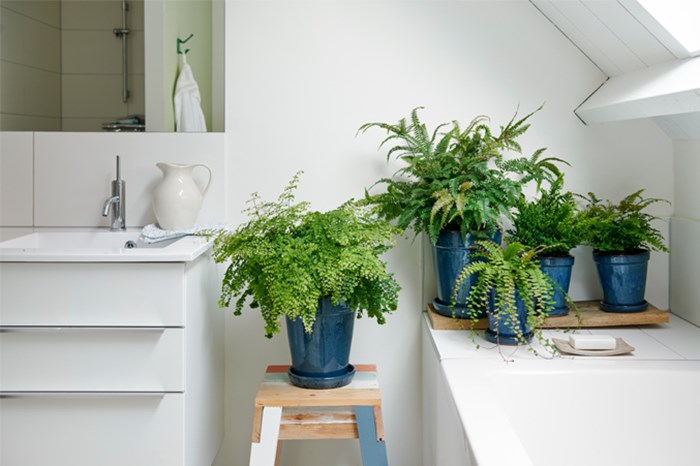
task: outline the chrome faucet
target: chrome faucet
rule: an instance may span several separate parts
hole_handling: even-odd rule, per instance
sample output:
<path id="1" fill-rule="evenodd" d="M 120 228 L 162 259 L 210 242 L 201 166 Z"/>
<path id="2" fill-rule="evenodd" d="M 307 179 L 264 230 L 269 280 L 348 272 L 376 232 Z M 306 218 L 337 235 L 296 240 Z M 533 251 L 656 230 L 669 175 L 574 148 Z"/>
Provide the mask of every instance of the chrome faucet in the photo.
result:
<path id="1" fill-rule="evenodd" d="M 125 201 L 125 182 L 121 178 L 120 161 L 120 157 L 116 155 L 116 179 L 111 182 L 111 197 L 104 202 L 102 216 L 107 217 L 111 209 L 113 213 L 110 230 L 113 231 L 121 231 L 126 230 L 125 213 L 126 202 Z"/>

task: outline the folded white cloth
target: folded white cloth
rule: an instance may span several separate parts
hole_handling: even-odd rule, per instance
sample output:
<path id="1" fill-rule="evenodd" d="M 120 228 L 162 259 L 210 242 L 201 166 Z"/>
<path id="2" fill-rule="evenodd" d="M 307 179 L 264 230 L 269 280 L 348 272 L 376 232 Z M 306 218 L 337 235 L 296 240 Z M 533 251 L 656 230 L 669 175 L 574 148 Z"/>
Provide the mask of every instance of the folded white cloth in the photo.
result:
<path id="1" fill-rule="evenodd" d="M 143 228 L 140 239 L 144 242 L 149 244 L 174 239 L 195 234 L 199 232 L 210 232 L 225 229 L 225 225 L 219 224 L 196 225 L 190 229 L 184 230 L 164 230 L 153 224 L 149 224 Z"/>

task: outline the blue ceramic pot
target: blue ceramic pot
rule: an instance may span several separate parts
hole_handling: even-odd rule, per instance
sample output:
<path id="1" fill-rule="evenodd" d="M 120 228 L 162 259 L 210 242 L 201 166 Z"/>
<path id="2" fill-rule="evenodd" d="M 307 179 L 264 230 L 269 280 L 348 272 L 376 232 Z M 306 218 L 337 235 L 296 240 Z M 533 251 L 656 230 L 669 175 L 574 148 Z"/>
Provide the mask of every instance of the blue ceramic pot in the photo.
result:
<path id="1" fill-rule="evenodd" d="M 639 312 L 645 310 L 649 304 L 644 300 L 648 263 L 651 252 L 644 250 L 636 254 L 604 254 L 594 251 L 593 255 L 603 290 L 603 299 L 601 303 L 601 308 L 606 311 L 613 312 Z"/>
<path id="2" fill-rule="evenodd" d="M 289 374 L 292 384 L 305 388 L 325 389 L 341 387 L 350 383 L 355 371 L 353 366 L 348 363 L 349 359 L 355 317 L 355 313 L 349 309 L 348 305 L 341 301 L 338 305 L 334 305 L 329 297 L 320 299 L 315 322 L 311 333 L 306 333 L 301 319 L 291 320 L 287 317 L 287 330 L 292 362 Z"/>
<path id="3" fill-rule="evenodd" d="M 516 288 L 515 296 L 516 312 L 516 322 L 514 322 L 510 316 L 504 314 L 496 318 L 492 312 L 488 312 L 489 326 L 484 335 L 488 341 L 499 344 L 508 345 L 520 345 L 528 343 L 533 339 L 533 332 L 527 320 L 527 309 L 519 293 Z M 492 290 L 489 300 L 489 309 L 495 309 L 495 294 Z M 522 334 L 525 341 L 518 340 L 517 336 L 518 328 Z"/>
<path id="4" fill-rule="evenodd" d="M 566 256 L 549 256 L 540 258 L 540 270 L 552 279 L 554 290 L 553 297 L 554 307 L 548 314 L 552 316 L 566 315 L 569 311 L 565 297 L 569 290 L 574 260 L 573 256 L 570 255 Z"/>
<path id="5" fill-rule="evenodd" d="M 470 317 L 467 301 L 471 288 L 476 285 L 479 275 L 473 275 L 459 288 L 455 307 L 450 306 L 454 285 L 459 274 L 473 259 L 474 250 L 469 248 L 477 241 L 488 239 L 500 244 L 502 237 L 500 230 L 490 237 L 484 233 L 469 233 L 464 239 L 459 230 L 444 230 L 439 235 L 437 244 L 433 246 L 433 255 L 437 285 L 437 296 L 433 301 L 433 306 L 437 313 L 450 317 L 454 316 L 462 318 L 477 317 L 486 317 L 485 309 Z"/>

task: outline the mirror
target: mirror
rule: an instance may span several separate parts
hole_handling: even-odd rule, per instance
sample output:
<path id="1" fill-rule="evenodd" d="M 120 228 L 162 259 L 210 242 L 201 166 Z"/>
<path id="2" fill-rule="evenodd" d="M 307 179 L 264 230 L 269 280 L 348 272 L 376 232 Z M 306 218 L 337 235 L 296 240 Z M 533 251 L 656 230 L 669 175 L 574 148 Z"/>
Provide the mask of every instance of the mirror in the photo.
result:
<path id="1" fill-rule="evenodd" d="M 174 97 L 178 75 L 184 60 L 189 65 L 199 89 L 201 109 L 207 131 L 223 132 L 224 44 L 224 0 L 0 0 L 0 131 L 133 131 L 170 132 L 176 130 Z M 178 55 L 178 38 L 184 40 L 188 41 L 179 45 L 182 54 Z M 183 99 L 192 97 L 185 92 Z"/>

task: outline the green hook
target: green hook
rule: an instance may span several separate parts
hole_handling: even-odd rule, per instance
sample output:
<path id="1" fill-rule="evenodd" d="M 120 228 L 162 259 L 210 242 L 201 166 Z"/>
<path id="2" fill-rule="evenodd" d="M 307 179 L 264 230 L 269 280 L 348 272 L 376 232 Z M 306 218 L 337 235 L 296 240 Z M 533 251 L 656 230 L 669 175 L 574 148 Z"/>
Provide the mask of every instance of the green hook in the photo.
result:
<path id="1" fill-rule="evenodd" d="M 179 54 L 183 54 L 180 47 L 182 43 L 183 44 L 189 41 L 194 35 L 195 34 L 190 34 L 187 38 L 183 40 L 179 38 L 177 38 L 177 53 Z M 190 50 L 191 49 L 185 49 L 184 54 L 187 54 Z"/>

